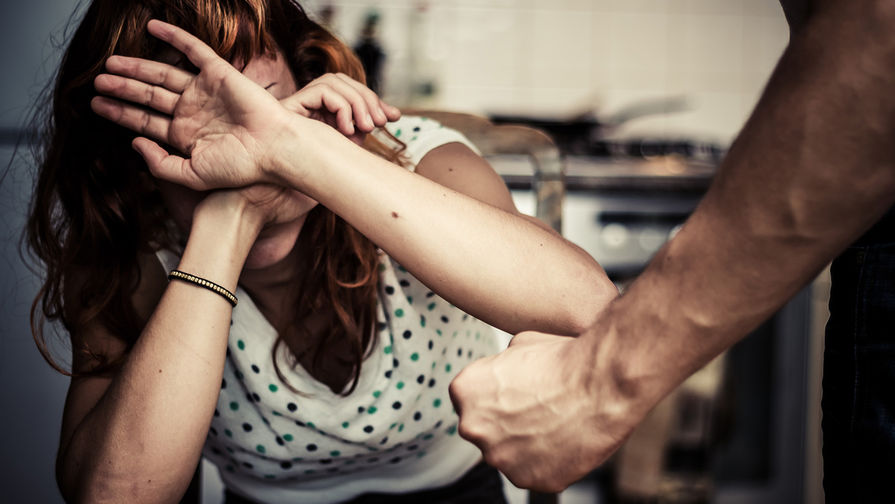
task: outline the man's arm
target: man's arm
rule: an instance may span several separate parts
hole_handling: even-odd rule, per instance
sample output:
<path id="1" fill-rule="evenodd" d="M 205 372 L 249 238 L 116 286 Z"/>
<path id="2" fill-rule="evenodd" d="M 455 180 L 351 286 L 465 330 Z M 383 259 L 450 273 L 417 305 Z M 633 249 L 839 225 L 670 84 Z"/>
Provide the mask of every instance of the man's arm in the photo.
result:
<path id="1" fill-rule="evenodd" d="M 461 416 L 460 433 L 480 446 L 486 458 L 518 485 L 549 490 L 564 488 L 607 458 L 648 411 L 683 379 L 756 327 L 817 274 L 837 253 L 878 219 L 895 200 L 895 27 L 895 3 L 879 0 L 816 1 L 784 54 L 751 118 L 733 145 L 706 197 L 677 236 L 658 253 L 638 280 L 602 314 L 599 323 L 575 341 L 530 332 L 517 337 L 507 352 L 469 367 L 455 381 L 451 391 Z"/>

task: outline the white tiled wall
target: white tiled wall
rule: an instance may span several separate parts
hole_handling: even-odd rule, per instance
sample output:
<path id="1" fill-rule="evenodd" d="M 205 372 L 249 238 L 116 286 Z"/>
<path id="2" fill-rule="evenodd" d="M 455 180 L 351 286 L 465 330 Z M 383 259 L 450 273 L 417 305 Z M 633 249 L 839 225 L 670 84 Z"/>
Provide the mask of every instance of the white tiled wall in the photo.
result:
<path id="1" fill-rule="evenodd" d="M 639 100 L 673 96 L 686 98 L 689 110 L 668 116 L 639 119 L 623 127 L 618 134 L 694 135 L 708 140 L 729 141 L 745 121 L 786 43 L 789 34 L 777 0 L 355 0 L 306 0 L 303 4 L 312 16 L 326 4 L 336 8 L 332 28 L 346 41 L 353 45 L 366 12 L 376 9 L 381 15 L 380 37 L 387 54 L 384 95 L 400 105 L 429 106 L 477 112 L 508 112 L 563 116 L 594 109 L 600 118 Z M 412 94 L 412 82 L 431 79 L 436 85 L 436 95 L 427 98 Z"/>

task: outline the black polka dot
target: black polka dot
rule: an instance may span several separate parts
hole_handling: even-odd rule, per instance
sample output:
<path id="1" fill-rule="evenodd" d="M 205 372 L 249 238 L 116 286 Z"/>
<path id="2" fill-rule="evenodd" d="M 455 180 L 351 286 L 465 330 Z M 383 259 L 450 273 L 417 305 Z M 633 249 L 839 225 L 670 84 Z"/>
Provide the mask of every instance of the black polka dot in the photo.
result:
<path id="1" fill-rule="evenodd" d="M 252 464 L 248 462 L 243 462 L 242 464 L 245 468 L 249 469 L 253 469 L 254 468 L 253 464 Z"/>
<path id="2" fill-rule="evenodd" d="M 401 402 L 397 401 L 395 401 L 392 405 L 393 409 L 397 410 L 401 408 L 402 406 Z"/>
<path id="3" fill-rule="evenodd" d="M 213 435 L 217 436 L 218 434 L 217 430 L 213 427 L 210 427 L 209 430 L 209 432 Z"/>
<path id="4" fill-rule="evenodd" d="M 374 429 L 372 425 L 368 425 L 363 428 L 364 432 L 368 433 L 372 433 Z"/>
<path id="5" fill-rule="evenodd" d="M 284 461 L 280 463 L 280 467 L 285 470 L 291 469 L 292 467 L 292 463 L 289 461 Z"/>
<path id="6" fill-rule="evenodd" d="M 398 359 L 394 358 L 393 361 L 393 367 L 396 368 L 399 366 L 400 362 L 399 363 Z"/>
<path id="7" fill-rule="evenodd" d="M 377 327 L 378 331 L 384 331 L 387 327 L 386 323 L 381 321 L 378 321 L 377 323 Z"/>
<path id="8" fill-rule="evenodd" d="M 252 393 L 251 395 L 255 402 L 260 402 L 260 396 L 256 393 Z"/>
<path id="9" fill-rule="evenodd" d="M 418 384 L 423 384 L 425 381 L 425 376 L 423 375 L 419 375 L 416 380 Z"/>
<path id="10" fill-rule="evenodd" d="M 230 322 L 230 326 L 234 325 L 233 324 L 233 320 L 231 318 Z"/>
<path id="11" fill-rule="evenodd" d="M 403 279 L 399 281 L 399 284 L 403 287 L 409 287 L 410 285 L 409 281 L 405 279 Z"/>
<path id="12" fill-rule="evenodd" d="M 458 357 L 462 356 L 462 348 L 458 348 L 457 351 L 457 355 Z"/>
<path id="13" fill-rule="evenodd" d="M 420 131 L 420 127 L 419 126 L 415 126 L 413 129 L 414 132 L 418 132 Z"/>
<path id="14" fill-rule="evenodd" d="M 236 375 L 237 379 L 241 380 L 244 378 L 244 374 L 241 371 L 237 370 L 235 372 L 235 377 Z"/>
<path id="15" fill-rule="evenodd" d="M 375 463 L 379 461 L 378 457 L 372 457 L 366 461 L 369 463 Z"/>
<path id="16" fill-rule="evenodd" d="M 305 423 L 299 420 L 295 420 L 295 424 L 301 427 L 305 427 Z"/>
<path id="17" fill-rule="evenodd" d="M 331 464 L 333 461 L 330 459 L 323 459 L 319 461 L 320 464 L 327 465 Z"/>
<path id="18" fill-rule="evenodd" d="M 440 420 L 435 424 L 434 429 L 437 429 L 443 425 L 443 421 Z"/>
<path id="19" fill-rule="evenodd" d="M 463 314 L 462 319 L 464 321 L 466 321 L 468 319 L 469 315 L 467 314 Z"/>
<path id="20" fill-rule="evenodd" d="M 404 339 L 408 339 L 412 337 L 412 332 L 409 330 L 405 330 L 403 333 L 403 337 Z"/>
<path id="21" fill-rule="evenodd" d="M 310 452 L 312 452 L 316 451 L 318 447 L 317 446 L 316 444 L 311 443 L 306 446 L 306 450 Z"/>
<path id="22" fill-rule="evenodd" d="M 388 378 L 390 379 L 392 375 L 392 370 L 387 370 L 384 374 L 386 378 Z"/>
<path id="23" fill-rule="evenodd" d="M 213 454 L 218 455 L 222 455 L 222 452 L 218 449 L 214 447 L 213 446 L 211 450 Z"/>
<path id="24" fill-rule="evenodd" d="M 436 382 L 437 381 L 433 378 L 429 380 L 428 387 L 431 388 L 435 386 Z"/>
<path id="25" fill-rule="evenodd" d="M 422 416 L 421 412 L 418 411 L 414 414 L 413 418 L 416 422 L 417 421 L 421 420 Z"/>
<path id="26" fill-rule="evenodd" d="M 249 432 L 252 431 L 253 428 L 251 424 L 247 423 L 243 423 L 242 426 L 242 427 L 245 432 Z"/>
<path id="27" fill-rule="evenodd" d="M 227 387 L 227 383 L 225 379 L 222 379 L 221 389 L 225 389 Z"/>
<path id="28" fill-rule="evenodd" d="M 283 446 L 285 445 L 285 443 L 283 439 L 279 436 L 276 436 L 275 440 L 278 445 Z"/>
<path id="29" fill-rule="evenodd" d="M 258 366 L 254 364 L 252 364 L 251 367 L 252 371 L 257 374 L 260 373 L 260 370 Z"/>
<path id="30" fill-rule="evenodd" d="M 388 437 L 384 437 L 379 443 L 381 445 L 385 445 L 388 441 Z"/>
<path id="31" fill-rule="evenodd" d="M 434 345 L 434 344 L 433 340 L 429 340 L 428 345 L 428 349 L 431 350 L 433 349 Z"/>
<path id="32" fill-rule="evenodd" d="M 401 461 L 402 460 L 401 457 L 395 457 L 391 459 L 390 458 L 389 463 L 394 464 L 395 464 Z"/>
<path id="33" fill-rule="evenodd" d="M 360 406 L 357 410 L 359 414 L 364 412 L 366 407 Z"/>
<path id="34" fill-rule="evenodd" d="M 446 324 L 449 323 L 449 318 L 447 316 L 443 315 L 441 317 L 441 321 Z"/>
<path id="35" fill-rule="evenodd" d="M 214 415 L 215 417 L 219 417 L 220 416 L 220 412 L 216 409 L 215 408 Z"/>
<path id="36" fill-rule="evenodd" d="M 469 359 L 472 359 L 473 355 L 473 351 L 471 350 L 469 350 L 467 355 Z"/>
<path id="37" fill-rule="evenodd" d="M 335 473 L 339 471 L 339 468 L 337 467 L 332 467 L 327 469 L 327 472 L 331 473 Z"/>
<path id="38" fill-rule="evenodd" d="M 297 405 L 294 403 L 291 402 L 287 404 L 287 409 L 291 412 L 293 412 L 297 410 Z"/>
<path id="39" fill-rule="evenodd" d="M 413 451 L 418 449 L 418 445 L 414 444 L 407 447 L 408 452 L 409 451 Z"/>
<path id="40" fill-rule="evenodd" d="M 392 295 L 395 291 L 394 287 L 389 285 L 385 287 L 385 291 L 388 295 Z"/>

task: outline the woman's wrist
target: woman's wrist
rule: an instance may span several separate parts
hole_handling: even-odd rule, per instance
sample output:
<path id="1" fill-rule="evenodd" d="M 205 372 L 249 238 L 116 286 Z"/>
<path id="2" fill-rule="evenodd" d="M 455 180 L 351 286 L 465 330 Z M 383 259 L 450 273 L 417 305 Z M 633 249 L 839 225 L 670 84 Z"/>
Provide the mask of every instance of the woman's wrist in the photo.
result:
<path id="1" fill-rule="evenodd" d="M 245 260 L 263 224 L 262 217 L 255 212 L 247 201 L 235 191 L 221 191 L 209 194 L 196 208 L 186 247 L 179 268 L 188 273 L 205 278 L 219 284 L 230 291 L 234 291 Z"/>

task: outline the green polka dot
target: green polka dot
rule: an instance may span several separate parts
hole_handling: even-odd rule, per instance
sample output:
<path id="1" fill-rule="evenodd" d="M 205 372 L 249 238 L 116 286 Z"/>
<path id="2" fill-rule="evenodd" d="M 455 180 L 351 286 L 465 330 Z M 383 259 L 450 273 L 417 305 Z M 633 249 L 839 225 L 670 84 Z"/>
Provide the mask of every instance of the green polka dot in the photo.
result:
<path id="1" fill-rule="evenodd" d="M 292 435 L 287 433 L 282 436 L 284 440 L 290 442 L 294 439 Z"/>
<path id="2" fill-rule="evenodd" d="M 277 392 L 278 388 L 278 386 L 274 384 L 270 384 L 269 387 L 268 387 L 271 392 Z"/>
<path id="3" fill-rule="evenodd" d="M 263 454 L 266 453 L 266 448 L 262 445 L 260 444 L 256 446 L 256 449 L 258 452 Z"/>
<path id="4" fill-rule="evenodd" d="M 228 446 L 226 449 L 229 453 L 233 454 L 235 453 L 233 448 Z"/>
<path id="5" fill-rule="evenodd" d="M 404 423 L 400 424 L 398 428 L 398 432 L 402 432 L 404 429 L 404 424 L 402 424 Z"/>
<path id="6" fill-rule="evenodd" d="M 409 304 L 412 304 L 413 302 L 413 297 L 411 296 L 407 296 L 407 300 Z"/>
<path id="7" fill-rule="evenodd" d="M 341 455 L 340 451 L 336 450 L 334 450 L 330 452 L 330 456 L 335 457 L 337 457 Z"/>
<path id="8" fill-rule="evenodd" d="M 428 310 L 431 311 L 436 307 L 436 303 L 435 302 L 431 302 L 427 307 Z"/>
<path id="9" fill-rule="evenodd" d="M 237 341 L 237 346 L 239 350 L 243 350 L 245 349 L 245 345 L 244 341 L 240 339 L 240 340 Z"/>
<path id="10" fill-rule="evenodd" d="M 416 454 L 417 458 L 421 458 L 425 456 L 426 454 L 426 452 L 425 451 L 421 451 Z"/>
<path id="11" fill-rule="evenodd" d="M 429 433 L 430 434 L 426 434 L 421 438 L 424 440 L 429 440 L 433 438 L 434 437 L 433 434 Z"/>
<path id="12" fill-rule="evenodd" d="M 426 325 L 426 320 L 425 316 L 421 315 L 420 318 L 420 324 L 423 329 Z"/>
<path id="13" fill-rule="evenodd" d="M 418 361 L 419 359 L 419 354 L 415 352 L 412 355 L 411 353 L 410 359 L 413 361 Z"/>
<path id="14" fill-rule="evenodd" d="M 386 270 L 386 266 L 383 264 L 379 264 L 378 267 L 379 272 L 384 272 Z"/>
<path id="15" fill-rule="evenodd" d="M 448 362 L 445 366 L 445 372 L 450 372 L 452 368 L 451 364 L 449 363 Z"/>
<path id="16" fill-rule="evenodd" d="M 300 462 L 304 459 L 301 457 L 295 457 L 290 460 L 293 462 Z"/>
<path id="17" fill-rule="evenodd" d="M 389 426 L 389 430 L 390 430 L 394 429 L 397 425 L 397 422 L 394 423 L 393 423 Z"/>
<path id="18" fill-rule="evenodd" d="M 398 138 L 401 136 L 402 132 L 402 130 L 401 129 L 397 129 L 395 133 L 395 137 Z"/>
<path id="19" fill-rule="evenodd" d="M 403 381 L 399 381 L 396 385 L 396 387 L 399 391 L 400 390 L 404 388 L 404 383 Z"/>
<path id="20" fill-rule="evenodd" d="M 347 429 L 350 425 L 351 424 L 347 421 L 346 421 L 342 423 L 342 428 L 346 428 Z"/>
<path id="21" fill-rule="evenodd" d="M 417 137 L 416 135 L 412 137 L 411 140 L 412 141 L 413 141 L 417 140 L 418 136 Z"/>
<path id="22" fill-rule="evenodd" d="M 374 414 L 377 412 L 377 408 L 374 406 L 370 406 L 367 410 L 368 414 Z"/>
<path id="23" fill-rule="evenodd" d="M 272 414 L 275 416 L 283 416 L 277 411 L 272 411 Z"/>
<path id="24" fill-rule="evenodd" d="M 451 426 L 446 429 L 447 434 L 452 435 L 454 435 L 456 432 L 456 426 Z"/>
<path id="25" fill-rule="evenodd" d="M 316 428 L 316 427 L 313 422 L 308 422 L 306 423 L 307 427 L 314 429 L 312 428 Z"/>
<path id="26" fill-rule="evenodd" d="M 476 332 L 475 337 L 476 340 L 480 340 L 481 336 L 481 333 L 480 332 Z"/>
<path id="27" fill-rule="evenodd" d="M 407 271 L 408 270 L 401 265 L 398 265 L 397 267 L 399 271 L 404 272 L 406 273 Z"/>
<path id="28" fill-rule="evenodd" d="M 345 465 L 352 465 L 356 462 L 354 460 L 350 459 L 345 462 Z"/>
<path id="29" fill-rule="evenodd" d="M 435 369 L 437 364 L 436 362 L 433 362 L 431 366 L 432 369 Z"/>
<path id="30" fill-rule="evenodd" d="M 239 405 L 238 402 L 234 401 L 233 401 L 231 402 L 230 402 L 229 406 L 231 410 L 236 411 L 239 409 Z"/>
<path id="31" fill-rule="evenodd" d="M 438 336 L 442 336 L 443 334 L 441 330 L 440 329 L 436 329 L 436 332 Z"/>
<path id="32" fill-rule="evenodd" d="M 311 469 L 309 469 L 304 471 L 304 474 L 308 474 L 308 475 L 316 473 L 315 472 L 315 470 Z"/>
<path id="33" fill-rule="evenodd" d="M 454 331 L 452 335 L 452 337 L 456 338 L 458 334 L 458 331 Z"/>
<path id="34" fill-rule="evenodd" d="M 385 354 L 391 354 L 392 352 L 392 346 L 390 345 L 388 345 L 383 348 Z"/>
<path id="35" fill-rule="evenodd" d="M 438 408 L 440 407 L 442 402 L 441 399 L 437 398 L 433 401 L 433 407 Z"/>
<path id="36" fill-rule="evenodd" d="M 404 313 L 403 309 L 399 308 L 394 312 L 394 313 L 396 317 L 403 317 Z"/>
<path id="37" fill-rule="evenodd" d="M 374 398 L 376 398 L 380 397 L 381 393 L 381 391 L 377 390 L 372 393 L 372 394 Z"/>
<path id="38" fill-rule="evenodd" d="M 224 432 L 227 437 L 233 437 L 233 433 L 229 429 L 225 429 Z"/>

